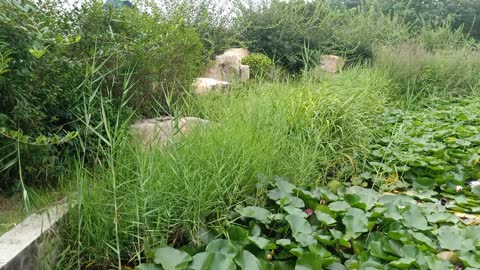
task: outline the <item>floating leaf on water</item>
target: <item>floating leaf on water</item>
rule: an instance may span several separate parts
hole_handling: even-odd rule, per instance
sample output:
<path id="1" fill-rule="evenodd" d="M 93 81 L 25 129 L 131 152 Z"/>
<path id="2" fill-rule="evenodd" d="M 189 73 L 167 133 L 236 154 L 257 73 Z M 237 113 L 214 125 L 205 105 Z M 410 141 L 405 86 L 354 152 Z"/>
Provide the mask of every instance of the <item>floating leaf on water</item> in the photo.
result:
<path id="1" fill-rule="evenodd" d="M 336 212 L 344 212 L 351 207 L 347 202 L 343 201 L 338 201 L 330 204 L 327 206 L 329 207 L 331 211 Z"/>
<path id="2" fill-rule="evenodd" d="M 163 247 L 165 248 L 160 248 L 155 252 L 154 259 L 154 263 L 161 265 L 166 270 L 182 270 L 186 269 L 190 261 L 192 261 L 192 257 L 188 253 L 169 247 Z"/>
<path id="3" fill-rule="evenodd" d="M 306 252 L 301 255 L 297 261 L 295 266 L 295 270 L 319 270 L 323 268 L 322 262 L 322 258 L 314 253 L 312 252 Z"/>
<path id="4" fill-rule="evenodd" d="M 349 233 L 355 233 L 368 232 L 368 220 L 364 211 L 361 210 L 356 208 L 351 208 L 346 211 L 345 215 L 342 220 L 342 221 L 346 228 L 346 232 Z"/>
<path id="5" fill-rule="evenodd" d="M 237 268 L 234 261 L 231 257 L 218 253 L 207 252 L 203 252 L 197 254 L 193 256 L 191 265 L 188 268 L 188 270 L 213 270 L 211 269 L 220 270 L 236 270 Z"/>
<path id="6" fill-rule="evenodd" d="M 270 218 L 273 214 L 271 212 L 263 208 L 254 206 L 249 206 L 247 207 L 236 207 L 235 211 L 239 213 L 242 217 L 252 218 L 257 220 L 264 224 L 268 224 L 271 222 Z"/>
<path id="7" fill-rule="evenodd" d="M 406 226 L 419 230 L 428 230 L 429 228 L 427 220 L 421 210 L 418 206 L 414 204 L 409 204 L 411 205 L 406 206 L 405 210 L 402 214 Z"/>

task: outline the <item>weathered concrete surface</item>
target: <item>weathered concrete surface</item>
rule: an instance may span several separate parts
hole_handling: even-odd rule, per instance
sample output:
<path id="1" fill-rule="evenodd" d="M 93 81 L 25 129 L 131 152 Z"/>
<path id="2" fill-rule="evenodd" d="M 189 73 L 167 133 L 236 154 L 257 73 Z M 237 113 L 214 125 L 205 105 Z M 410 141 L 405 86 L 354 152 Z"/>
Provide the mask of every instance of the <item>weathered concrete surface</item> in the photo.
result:
<path id="1" fill-rule="evenodd" d="M 0 270 L 26 270 L 49 269 L 53 269 L 55 260 L 59 253 L 60 249 L 60 242 L 55 230 L 55 225 L 64 215 L 68 209 L 67 204 L 59 204 L 40 214 L 33 214 L 7 233 L 0 237 Z"/>

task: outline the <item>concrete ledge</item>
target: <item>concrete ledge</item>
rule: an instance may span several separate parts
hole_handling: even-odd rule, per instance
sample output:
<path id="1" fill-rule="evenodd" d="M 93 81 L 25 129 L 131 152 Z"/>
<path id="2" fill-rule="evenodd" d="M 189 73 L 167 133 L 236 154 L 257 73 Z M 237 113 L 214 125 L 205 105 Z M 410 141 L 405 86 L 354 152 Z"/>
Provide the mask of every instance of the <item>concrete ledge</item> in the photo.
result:
<path id="1" fill-rule="evenodd" d="M 33 214 L 27 218 L 21 223 L 0 237 L 0 270 L 16 270 L 47 269 L 52 268 L 59 251 L 60 243 L 59 238 L 55 231 L 55 225 L 65 214 L 68 210 L 68 205 L 64 203 L 53 206 L 43 213 L 37 214 Z"/>

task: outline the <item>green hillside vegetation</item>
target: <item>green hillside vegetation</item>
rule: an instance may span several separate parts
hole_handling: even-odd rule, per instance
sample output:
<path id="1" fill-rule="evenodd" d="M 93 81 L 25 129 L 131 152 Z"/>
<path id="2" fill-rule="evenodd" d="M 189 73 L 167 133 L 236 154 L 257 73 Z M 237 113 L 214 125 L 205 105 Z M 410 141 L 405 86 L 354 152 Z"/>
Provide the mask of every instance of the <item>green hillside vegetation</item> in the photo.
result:
<path id="1" fill-rule="evenodd" d="M 480 11 L 477 1 L 402 1 L 376 0 L 354 1 L 303 0 L 258 2 L 239 1 L 224 10 L 211 1 L 167 1 L 162 6 L 149 1 L 132 2 L 133 6 L 105 4 L 95 0 L 86 1 L 75 8 L 66 8 L 56 1 L 0 0 L 0 193 L 28 205 L 37 197 L 30 190 L 37 188 L 63 193 L 75 202 L 62 227 L 63 250 L 56 269 L 268 269 L 480 269 L 479 217 L 480 141 L 478 137 L 480 85 L 480 51 L 477 15 Z M 253 53 L 242 62 L 251 66 L 252 80 L 234 83 L 219 93 L 194 95 L 193 83 L 209 66 L 214 56 L 233 46 L 247 48 Z M 131 136 L 130 127 L 135 120 L 164 116 L 205 118 L 213 123 L 206 129 L 195 129 L 182 139 L 165 147 L 143 147 Z M 332 54 L 344 58 L 345 66 L 335 75 L 320 70 L 320 56 Z"/>

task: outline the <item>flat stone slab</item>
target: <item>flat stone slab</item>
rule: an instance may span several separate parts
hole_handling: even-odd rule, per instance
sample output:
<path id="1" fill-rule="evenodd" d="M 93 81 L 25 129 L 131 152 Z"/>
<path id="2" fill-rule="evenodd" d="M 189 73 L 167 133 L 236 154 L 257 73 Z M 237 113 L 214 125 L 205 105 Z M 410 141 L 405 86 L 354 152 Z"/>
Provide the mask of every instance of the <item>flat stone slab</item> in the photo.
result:
<path id="1" fill-rule="evenodd" d="M 58 245 L 53 238 L 58 238 L 53 229 L 55 225 L 65 214 L 68 210 L 68 205 L 65 203 L 53 206 L 43 213 L 37 214 L 32 214 L 21 223 L 0 237 L 0 270 L 13 270 L 21 269 L 25 270 L 36 269 L 43 269 L 46 262 L 41 260 L 50 260 L 51 252 L 55 253 Z"/>

